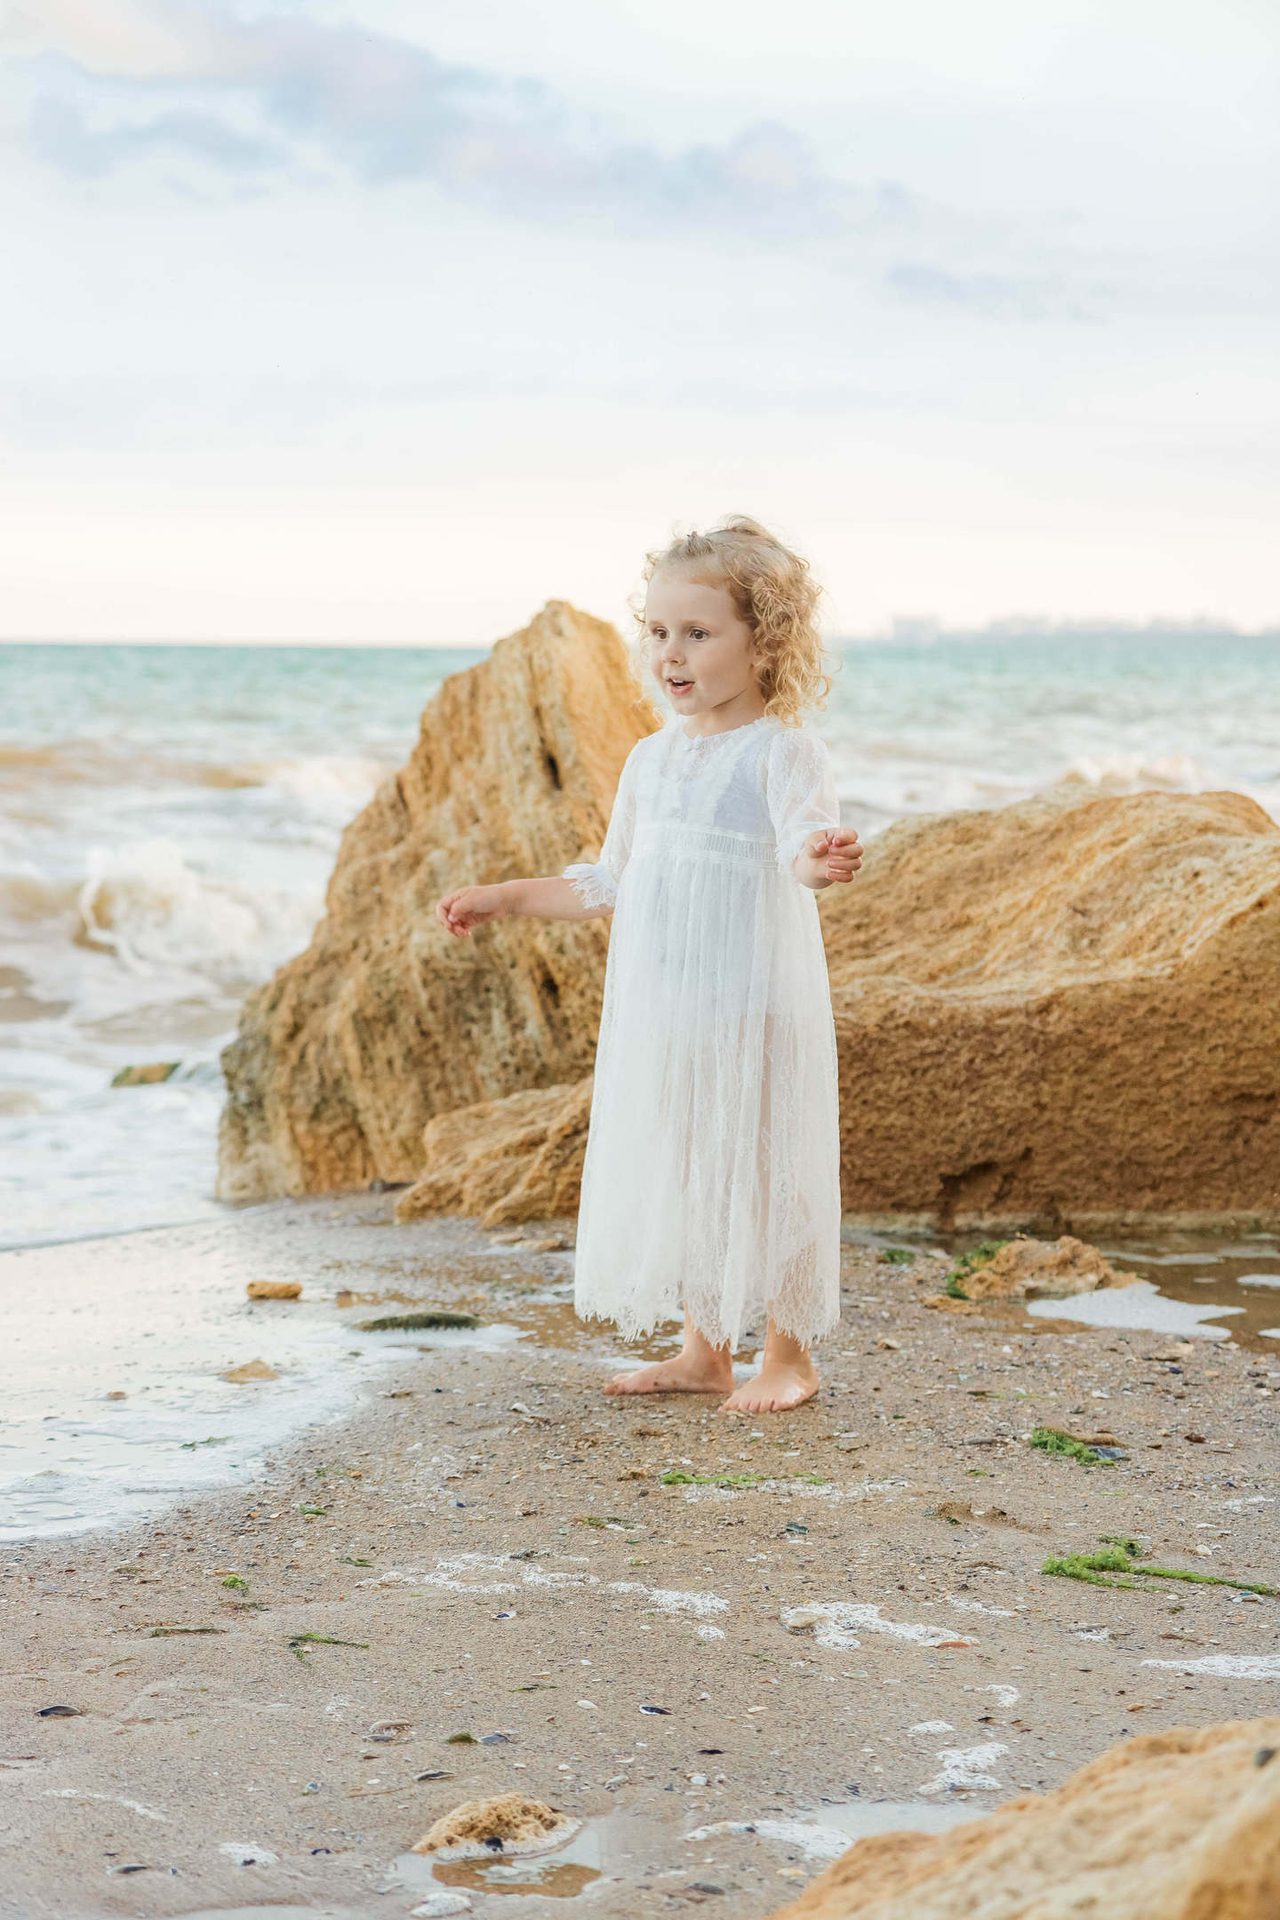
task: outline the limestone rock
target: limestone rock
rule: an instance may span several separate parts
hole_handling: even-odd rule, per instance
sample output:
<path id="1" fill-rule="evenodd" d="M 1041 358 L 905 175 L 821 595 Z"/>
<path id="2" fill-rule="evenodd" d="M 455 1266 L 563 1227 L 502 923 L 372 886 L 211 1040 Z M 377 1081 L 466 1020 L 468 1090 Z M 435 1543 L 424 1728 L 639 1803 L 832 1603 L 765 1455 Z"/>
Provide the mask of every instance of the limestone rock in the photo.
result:
<path id="1" fill-rule="evenodd" d="M 1280 828 L 1252 801 L 1234 793 L 1104 795 L 1069 783 L 1019 805 L 900 822 L 870 843 L 860 880 L 822 898 L 840 1058 L 844 1206 L 858 1214 L 923 1216 L 938 1226 L 1071 1225 L 1129 1217 L 1280 1216 Z"/>
<path id="2" fill-rule="evenodd" d="M 441 1860 L 475 1857 L 491 1858 L 499 1854 L 524 1854 L 561 1844 L 579 1827 L 580 1821 L 542 1802 L 511 1792 L 485 1800 L 468 1800 L 437 1820 L 411 1850 Z"/>
<path id="3" fill-rule="evenodd" d="M 220 1377 L 229 1382 L 240 1384 L 272 1380 L 280 1378 L 279 1371 L 260 1359 L 255 1359 L 230 1369 L 224 1370 Z"/>
<path id="4" fill-rule="evenodd" d="M 1138 1920 L 1271 1920 L 1280 1910 L 1280 1719 L 1272 1718 L 1145 1734 L 1111 1749 L 1048 1795 L 1021 1795 L 987 1816 L 938 1835 L 896 1831 L 860 1840 L 811 1882 L 799 1898 L 774 1911 L 772 1920 L 941 1920 L 968 1920 L 980 1908 L 984 1920 L 1077 1920 L 1084 1914 Z"/>
<path id="5" fill-rule="evenodd" d="M 922 1304 L 944 1311 L 991 1299 L 1062 1297 L 1109 1287 L 1131 1285 L 1139 1276 L 1114 1268 L 1097 1249 L 1068 1234 L 1051 1243 L 1020 1235 L 1008 1240 L 991 1256 L 969 1255 L 954 1269 L 964 1298 L 944 1294 L 926 1298 Z"/>
<path id="6" fill-rule="evenodd" d="M 585 1080 L 544 1090 L 530 1090 L 440 1116 L 425 1128 L 422 1147 L 423 1175 L 397 1202 L 396 1217 L 403 1222 L 440 1212 L 468 1214 L 486 1228 L 540 1217 L 574 1215 L 578 1204 L 590 1105 L 591 1076 Z"/>
<path id="7" fill-rule="evenodd" d="M 530 1088 L 558 1087 L 591 1071 L 610 923 L 513 919 L 490 923 L 467 941 L 451 937 L 433 915 L 436 900 L 455 886 L 549 873 L 599 852 L 622 762 L 636 740 L 660 722 L 631 673 L 626 649 L 614 628 L 553 599 L 525 630 L 498 641 L 485 661 L 448 677 L 426 708 L 413 754 L 346 830 L 311 946 L 247 1000 L 237 1037 L 222 1055 L 228 1090 L 220 1131 L 218 1196 L 233 1201 L 364 1187 L 373 1180 L 412 1181 L 422 1170 L 422 1130 L 435 1115 Z"/>
<path id="8" fill-rule="evenodd" d="M 126 1066 L 118 1070 L 113 1076 L 110 1083 L 113 1088 L 119 1088 L 158 1084 L 167 1081 L 178 1071 L 179 1063 L 166 1061 Z"/>

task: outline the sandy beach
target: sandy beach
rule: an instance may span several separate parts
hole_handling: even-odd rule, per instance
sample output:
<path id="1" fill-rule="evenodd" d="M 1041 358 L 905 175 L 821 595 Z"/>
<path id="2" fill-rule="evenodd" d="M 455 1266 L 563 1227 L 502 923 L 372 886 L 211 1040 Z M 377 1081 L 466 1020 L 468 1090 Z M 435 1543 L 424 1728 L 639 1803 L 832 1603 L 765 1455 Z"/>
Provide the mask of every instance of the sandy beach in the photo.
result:
<path id="1" fill-rule="evenodd" d="M 563 1915 L 567 1896 L 609 1920 L 700 1905 L 746 1917 L 771 1913 L 877 1817 L 867 1803 L 914 1802 L 936 1824 L 1059 1784 L 1082 1763 L 1140 1731 L 1250 1717 L 1269 1710 L 1280 1673 L 1274 1599 L 1192 1582 L 1116 1591 L 1044 1574 L 1044 1560 L 1132 1535 L 1159 1564 L 1277 1585 L 1273 1434 L 1280 1361 L 1263 1340 L 1244 1344 L 1081 1324 L 1002 1303 L 957 1316 L 925 1308 L 949 1267 L 925 1252 L 896 1264 L 852 1235 L 844 1249 L 844 1320 L 821 1354 L 819 1398 L 785 1419 L 718 1414 L 714 1399 L 613 1399 L 599 1389 L 634 1351 L 573 1320 L 570 1218 L 526 1223 L 518 1245 L 460 1218 L 394 1225 L 391 1193 L 249 1211 L 205 1230 L 242 1362 L 299 1303 L 243 1303 L 247 1280 L 305 1277 L 304 1300 L 338 1322 L 425 1306 L 477 1313 L 482 1329 L 354 1336 L 398 1347 L 336 1411 L 268 1454 L 253 1482 L 187 1499 L 128 1527 L 4 1548 L 1 1912 L 18 1920 L 80 1920 L 266 1909 L 348 1916 L 412 1913 L 452 1887 L 480 1913 Z M 437 1817 L 466 1800 L 516 1790 L 585 1822 L 571 1847 L 533 1861 L 440 1866 L 401 1858 Z M 1037 1424 L 1114 1438 L 1124 1458 L 1092 1468 L 1029 1446 Z M 83 1275 L 120 1245 L 107 1240 L 74 1250 Z M 247 1396 L 281 1392 L 291 1368 L 280 1359 L 275 1378 L 240 1385 Z M 21 1253 L 3 1257 L 7 1300 L 20 1301 Z M 198 1280 L 176 1233 L 174 1285 Z"/>

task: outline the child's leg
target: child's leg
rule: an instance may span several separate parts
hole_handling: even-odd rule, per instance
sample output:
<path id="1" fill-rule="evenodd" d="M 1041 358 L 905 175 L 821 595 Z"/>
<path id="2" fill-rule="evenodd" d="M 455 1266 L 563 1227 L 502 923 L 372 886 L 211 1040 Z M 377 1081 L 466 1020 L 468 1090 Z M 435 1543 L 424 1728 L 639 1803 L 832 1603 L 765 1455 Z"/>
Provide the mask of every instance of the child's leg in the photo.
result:
<path id="1" fill-rule="evenodd" d="M 719 1409 L 757 1413 L 788 1410 L 802 1404 L 816 1393 L 820 1380 L 808 1348 L 792 1336 L 778 1330 L 770 1313 L 762 1363 L 759 1372 L 732 1392 Z"/>
<path id="2" fill-rule="evenodd" d="M 686 1308 L 684 1343 L 679 1355 L 614 1377 L 603 1389 L 608 1394 L 674 1392 L 723 1392 L 732 1385 L 732 1359 L 729 1345 L 713 1346 L 694 1325 Z"/>

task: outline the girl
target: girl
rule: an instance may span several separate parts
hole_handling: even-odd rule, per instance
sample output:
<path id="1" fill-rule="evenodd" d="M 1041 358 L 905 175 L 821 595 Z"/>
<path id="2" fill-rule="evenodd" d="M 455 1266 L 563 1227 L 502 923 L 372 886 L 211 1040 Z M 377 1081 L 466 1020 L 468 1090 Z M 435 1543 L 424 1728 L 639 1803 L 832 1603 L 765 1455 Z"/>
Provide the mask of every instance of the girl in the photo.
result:
<path id="1" fill-rule="evenodd" d="M 820 1382 L 808 1349 L 839 1322 L 840 1189 L 836 1042 L 816 891 L 851 879 L 862 863 L 857 833 L 842 826 L 826 745 L 798 721 L 830 693 L 814 618 L 818 597 L 807 563 L 753 520 L 739 517 L 648 554 L 638 646 L 672 710 L 666 725 L 638 741 L 623 765 L 599 861 L 569 865 L 558 875 L 461 888 L 438 901 L 437 918 L 460 938 L 484 921 L 513 913 L 572 919 L 612 914 L 577 1231 L 574 1308 L 581 1317 L 608 1317 L 630 1339 L 683 1312 L 685 1333 L 679 1355 L 614 1377 L 606 1393 L 718 1392 L 722 1411 L 777 1412 L 808 1401 Z M 735 1390 L 731 1357 L 746 1327 L 768 1323 L 760 1372 Z"/>

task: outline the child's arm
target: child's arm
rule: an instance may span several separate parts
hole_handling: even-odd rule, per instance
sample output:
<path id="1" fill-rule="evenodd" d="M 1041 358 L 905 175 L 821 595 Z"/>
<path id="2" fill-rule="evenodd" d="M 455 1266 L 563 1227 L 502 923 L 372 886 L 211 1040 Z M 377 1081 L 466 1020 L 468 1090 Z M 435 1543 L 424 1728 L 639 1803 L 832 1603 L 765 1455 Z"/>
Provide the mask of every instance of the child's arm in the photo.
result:
<path id="1" fill-rule="evenodd" d="M 567 920 L 596 919 L 611 910 L 604 906 L 586 906 L 572 882 L 559 876 L 539 876 L 460 888 L 442 897 L 435 909 L 437 917 L 446 930 L 457 937 L 469 937 L 475 927 L 495 919 L 520 916 Z"/>
<path id="2" fill-rule="evenodd" d="M 815 892 L 839 881 L 849 882 L 861 866 L 862 850 L 855 829 L 840 826 L 838 795 L 829 751 L 820 736 L 806 729 L 783 729 L 771 743 L 766 772 L 766 797 L 777 840 L 778 867 Z"/>
<path id="3" fill-rule="evenodd" d="M 531 877 L 460 889 L 443 897 L 436 907 L 437 916 L 448 931 L 461 937 L 469 935 L 475 926 L 497 918 L 520 916 L 579 921 L 603 917 L 613 911 L 619 880 L 628 861 L 636 814 L 636 751 L 634 747 L 622 767 L 599 861 L 571 863 L 559 875 Z"/>

